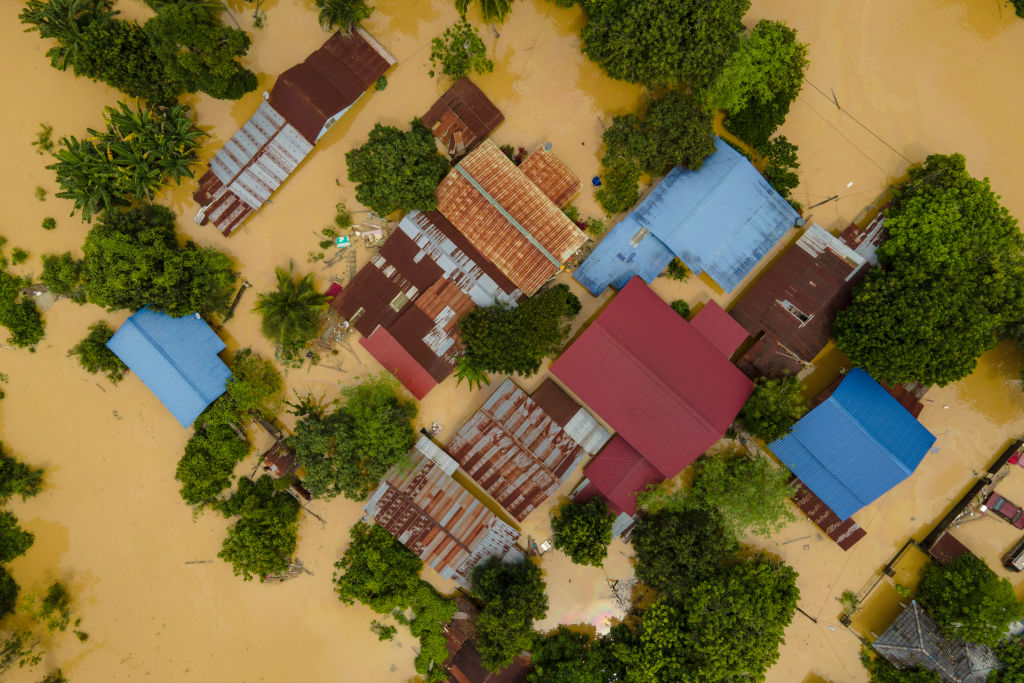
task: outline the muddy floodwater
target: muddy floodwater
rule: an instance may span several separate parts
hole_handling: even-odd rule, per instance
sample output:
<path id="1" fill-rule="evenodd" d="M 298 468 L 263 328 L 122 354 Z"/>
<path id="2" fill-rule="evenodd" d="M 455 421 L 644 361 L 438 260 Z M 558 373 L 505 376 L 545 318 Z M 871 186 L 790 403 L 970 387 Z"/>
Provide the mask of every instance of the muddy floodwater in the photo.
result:
<path id="1" fill-rule="evenodd" d="M 369 629 L 370 609 L 339 604 L 331 589 L 330 574 L 362 506 L 342 499 L 310 506 L 325 521 L 303 514 L 297 555 L 313 574 L 275 585 L 240 581 L 217 556 L 226 522 L 210 513 L 195 518 L 179 498 L 173 474 L 188 434 L 132 375 L 116 387 L 83 372 L 66 354 L 96 319 L 119 325 L 127 315 L 60 301 L 46 312 L 47 335 L 35 352 L 0 350 L 0 370 L 10 376 L 0 408 L 0 434 L 7 450 L 47 470 L 46 490 L 35 499 L 11 505 L 37 542 L 10 570 L 27 592 L 58 578 L 69 584 L 88 642 L 65 638 L 50 647 L 44 665 L 60 665 L 72 681 L 412 681 L 414 641 L 403 628 L 394 641 L 381 643 Z M 1018 120 L 1024 96 L 1012 75 L 1024 72 L 1024 23 L 998 0 L 841 1 L 755 0 L 748 23 L 764 18 L 786 19 L 810 45 L 808 80 L 782 131 L 800 147 L 802 183 L 795 196 L 808 206 L 839 193 L 839 198 L 812 210 L 812 220 L 832 229 L 846 225 L 894 179 L 929 153 L 962 151 L 974 176 L 988 176 L 1013 214 L 1024 217 L 1024 170 L 1011 152 L 1024 144 Z M 1024 397 L 1019 380 L 1024 358 L 1006 343 L 982 358 L 977 372 L 965 381 L 930 391 L 921 420 L 939 439 L 913 477 L 856 516 L 868 534 L 850 553 L 841 551 L 802 518 L 761 545 L 800 571 L 801 605 L 769 682 L 866 681 L 857 657 L 860 642 L 838 623 L 840 592 L 861 589 L 909 536 L 923 534 L 1011 439 L 1024 431 Z M 385 91 L 369 93 L 328 133 L 285 185 L 230 240 L 192 222 L 194 180 L 161 198 L 177 212 L 183 236 L 228 252 L 253 287 L 221 334 L 231 351 L 247 346 L 271 356 L 251 309 L 256 293 L 273 287 L 275 265 L 314 271 L 322 287 L 334 276 L 348 279 L 346 260 L 327 268 L 305 261 L 340 199 L 359 209 L 347 180 L 343 153 L 362 142 L 376 121 L 403 126 L 427 109 L 446 86 L 427 77 L 429 41 L 457 19 L 449 0 L 380 0 L 365 26 L 398 60 Z M 588 179 L 597 172 L 601 132 L 612 116 L 636 109 L 643 89 L 609 79 L 579 54 L 580 10 L 561 10 L 545 0 L 518 0 L 498 36 L 482 29 L 496 70 L 475 80 L 506 115 L 494 141 L 531 148 L 546 142 L 585 183 L 577 204 L 585 215 L 599 216 Z M 102 125 L 102 107 L 120 99 L 113 89 L 52 70 L 43 54 L 48 46 L 16 22 L 21 3 L 8 0 L 0 11 L 5 162 L 0 169 L 5 208 L 0 233 L 33 256 L 16 270 L 38 275 L 42 253 L 78 251 L 88 229 L 59 198 L 47 161 L 29 145 L 40 122 L 52 124 L 56 137 Z M 313 1 L 266 0 L 267 26 L 255 31 L 247 65 L 259 75 L 260 89 L 235 103 L 188 96 L 210 138 L 201 156 L 205 163 L 250 115 L 278 73 L 300 61 L 328 37 L 317 25 Z M 578 570 L 554 552 L 542 558 L 553 604 L 543 627 L 585 622 L 602 631 L 623 613 L 608 584 L 630 576 L 629 546 L 615 543 L 606 570 Z M 352 339 L 318 366 L 287 371 L 289 389 L 333 399 L 342 385 L 381 369 Z M 449 378 L 421 401 L 419 423 L 441 422 L 441 443 L 485 400 L 486 393 L 466 391 Z M 729 302 L 713 285 L 694 277 L 683 285 L 659 280 L 654 288 L 667 299 Z M 967 544 L 990 559 L 1012 541 L 994 520 L 980 520 Z M 571 489 L 572 481 L 523 524 L 524 537 L 547 538 L 549 510 Z M 573 285 L 585 306 L 577 326 L 604 304 Z M 239 0 L 227 2 L 241 26 L 251 30 L 250 10 Z M 1024 499 L 1024 470 L 1011 473 L 1004 488 Z M 122 0 L 119 4 L 132 17 L 146 17 L 145 7 Z M 38 681 L 42 668 L 12 675 L 12 681 Z M 59 226 L 49 233 L 38 226 L 49 215 Z M 44 202 L 33 197 L 37 185 L 50 192 Z M 521 383 L 530 390 L 544 378 L 541 374 Z M 369 251 L 358 249 L 357 266 L 367 262 Z M 238 471 L 248 473 L 256 462 L 253 456 Z"/>

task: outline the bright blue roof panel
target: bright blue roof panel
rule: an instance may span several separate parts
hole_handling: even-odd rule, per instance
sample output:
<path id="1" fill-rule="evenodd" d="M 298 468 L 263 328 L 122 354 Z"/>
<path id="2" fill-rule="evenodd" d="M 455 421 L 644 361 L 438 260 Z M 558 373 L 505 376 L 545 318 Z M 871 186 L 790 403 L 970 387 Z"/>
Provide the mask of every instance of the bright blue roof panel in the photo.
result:
<path id="1" fill-rule="evenodd" d="M 633 275 L 637 275 L 650 284 L 667 267 L 674 257 L 671 251 L 653 235 L 642 236 L 634 247 L 633 241 L 642 235 L 642 227 L 631 214 L 617 224 L 601 241 L 580 267 L 574 273 L 574 277 L 596 297 L 609 285 L 621 290 Z"/>
<path id="2" fill-rule="evenodd" d="M 188 427 L 204 409 L 225 391 L 226 382 L 232 373 L 217 355 L 226 346 L 211 328 L 195 314 L 176 319 L 168 315 L 151 311 L 147 308 L 134 313 L 106 344 L 146 385 L 184 427 Z"/>
<path id="3" fill-rule="evenodd" d="M 886 391 L 862 369 L 854 368 L 829 398 L 801 419 L 789 435 L 770 444 L 771 451 L 819 498 L 844 520 L 891 489 L 909 476 L 916 468 L 935 441 L 935 437 L 929 432 Z"/>

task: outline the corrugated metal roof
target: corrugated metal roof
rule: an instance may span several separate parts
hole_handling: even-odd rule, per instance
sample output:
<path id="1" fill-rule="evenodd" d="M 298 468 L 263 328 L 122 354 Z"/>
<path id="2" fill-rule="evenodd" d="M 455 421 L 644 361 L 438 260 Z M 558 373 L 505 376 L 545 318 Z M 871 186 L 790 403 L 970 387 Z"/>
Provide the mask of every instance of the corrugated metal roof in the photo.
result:
<path id="1" fill-rule="evenodd" d="M 573 438 L 589 454 L 594 455 L 605 445 L 612 436 L 586 409 L 582 407 L 549 376 L 531 395 L 531 399 Z"/>
<path id="2" fill-rule="evenodd" d="M 936 439 L 882 387 L 862 369 L 854 367 L 827 399 L 799 420 L 790 434 L 770 444 L 769 448 L 802 482 L 843 520 L 893 488 L 913 473 Z"/>
<path id="3" fill-rule="evenodd" d="M 145 308 L 130 316 L 106 344 L 155 395 L 184 427 L 188 427 L 205 408 L 224 392 L 232 372 L 217 355 L 226 345 L 197 314 L 177 318 Z"/>
<path id="4" fill-rule="evenodd" d="M 370 336 L 361 338 L 359 342 L 384 368 L 390 372 L 418 399 L 422 399 L 438 382 L 400 345 L 385 327 L 379 325 Z"/>
<path id="5" fill-rule="evenodd" d="M 553 154 L 549 152 L 543 147 L 539 147 L 522 161 L 519 168 L 557 207 L 564 207 L 579 192 L 581 185 L 580 180 Z"/>
<path id="6" fill-rule="evenodd" d="M 408 456 L 408 463 L 390 470 L 365 506 L 366 513 L 404 545 L 444 578 L 453 579 L 467 588 L 471 569 L 486 558 L 518 554 L 517 543 L 520 533 L 501 520 L 430 458 L 436 447 L 425 437 L 421 437 Z"/>
<path id="7" fill-rule="evenodd" d="M 621 436 L 616 435 L 592 462 L 584 470 L 585 475 L 591 484 L 615 512 L 633 515 L 637 512 L 636 494 L 651 484 L 657 483 L 665 479 L 664 475 L 647 460 Z"/>
<path id="8" fill-rule="evenodd" d="M 677 314 L 638 278 L 634 278 L 551 367 L 551 373 L 624 438 L 667 478 L 676 475 L 725 434 L 753 389 L 752 382 L 688 322 Z"/>
<path id="9" fill-rule="evenodd" d="M 591 253 L 575 271 L 572 276 L 595 296 L 599 296 L 608 285 L 621 290 L 633 276 L 638 276 L 648 283 L 653 282 L 666 268 L 675 256 L 662 242 L 639 223 L 633 213 L 629 214 L 606 234 Z"/>
<path id="10" fill-rule="evenodd" d="M 504 116 L 479 88 L 464 76 L 456 81 L 428 111 L 421 119 L 423 125 L 429 129 L 442 143 L 452 157 L 458 157 L 471 150 L 493 130 L 504 121 Z"/>
<path id="11" fill-rule="evenodd" d="M 533 295 L 586 240 L 586 236 L 492 142 L 484 141 L 442 180 L 437 192 L 439 210 L 482 254 L 493 262 L 526 295 Z"/>
<path id="12" fill-rule="evenodd" d="M 728 314 L 713 300 L 709 300 L 694 317 L 691 324 L 726 357 L 731 357 L 736 350 L 748 337 L 747 331 Z"/>
<path id="13" fill-rule="evenodd" d="M 795 485 L 795 490 L 791 498 L 796 505 L 808 518 L 843 550 L 848 550 L 862 538 L 866 535 L 866 531 L 850 518 L 842 520 L 798 479 L 794 478 L 790 485 Z"/>
<path id="14" fill-rule="evenodd" d="M 585 451 L 512 380 L 506 379 L 479 411 L 472 416 L 456 434 L 446 448 L 463 470 L 516 519 L 521 521 L 536 507 L 555 492 L 585 456 Z"/>

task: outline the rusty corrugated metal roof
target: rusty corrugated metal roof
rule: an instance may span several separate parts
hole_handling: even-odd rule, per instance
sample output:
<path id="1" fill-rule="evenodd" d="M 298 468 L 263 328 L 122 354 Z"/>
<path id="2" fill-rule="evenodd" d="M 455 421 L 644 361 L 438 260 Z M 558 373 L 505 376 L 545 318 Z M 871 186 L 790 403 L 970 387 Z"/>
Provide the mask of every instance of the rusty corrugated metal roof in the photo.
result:
<path id="1" fill-rule="evenodd" d="M 511 380 L 507 379 L 486 402 L 462 427 L 448 445 L 446 449 L 464 471 L 517 520 L 521 521 L 544 500 L 553 495 L 586 455 L 585 450 L 547 413 Z"/>
<path id="2" fill-rule="evenodd" d="M 441 142 L 453 158 L 460 156 L 471 150 L 492 131 L 504 121 L 504 116 L 479 88 L 464 76 L 456 82 L 428 111 L 421 119 L 422 124 L 430 130 Z"/>
<path id="3" fill-rule="evenodd" d="M 521 290 L 528 295 L 534 294 L 585 241 L 586 237 L 536 185 L 491 142 L 485 140 L 448 173 L 437 189 L 438 209 L 457 228 Z"/>
<path id="4" fill-rule="evenodd" d="M 509 554 L 518 555 L 517 543 L 520 533 L 501 520 L 481 502 L 430 459 L 430 451 L 437 449 L 426 437 L 422 437 L 410 453 L 407 466 L 391 468 L 364 508 L 368 515 L 442 576 L 467 586 L 472 567 L 490 557 L 502 558 Z"/>
<path id="5" fill-rule="evenodd" d="M 581 181 L 553 154 L 540 147 L 519 164 L 520 169 L 556 206 L 563 207 L 580 191 Z"/>

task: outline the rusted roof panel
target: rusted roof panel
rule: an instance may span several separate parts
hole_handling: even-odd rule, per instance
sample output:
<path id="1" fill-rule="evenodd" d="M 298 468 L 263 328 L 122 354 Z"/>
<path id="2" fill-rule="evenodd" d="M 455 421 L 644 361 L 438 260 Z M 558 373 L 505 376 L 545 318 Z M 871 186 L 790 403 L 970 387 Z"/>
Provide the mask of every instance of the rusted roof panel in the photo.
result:
<path id="1" fill-rule="evenodd" d="M 551 378 L 547 378 L 531 396 L 532 400 L 558 424 L 589 454 L 596 454 L 611 438 L 612 434 L 599 423 L 587 410 L 583 408 L 573 399 Z"/>
<path id="2" fill-rule="evenodd" d="M 586 237 L 537 186 L 490 141 L 484 141 L 442 180 L 437 192 L 439 210 L 526 295 L 533 295 L 585 241 Z"/>
<path id="3" fill-rule="evenodd" d="M 295 454 L 292 450 L 286 447 L 280 442 L 275 442 L 267 452 L 263 454 L 262 458 L 267 468 L 279 477 L 283 477 L 295 471 L 298 467 Z"/>
<path id="4" fill-rule="evenodd" d="M 503 115 L 478 87 L 464 76 L 456 82 L 428 111 L 421 119 L 422 124 L 430 130 L 442 143 L 452 158 L 461 156 L 472 149 L 504 120 Z"/>
<path id="5" fill-rule="evenodd" d="M 519 169 L 558 207 L 563 207 L 580 191 L 581 181 L 554 155 L 541 146 L 520 163 Z"/>
<path id="6" fill-rule="evenodd" d="M 553 495 L 586 455 L 584 449 L 575 441 L 520 388 L 507 378 L 486 402 L 482 408 L 467 421 L 448 445 L 447 450 L 464 471 L 516 519 L 521 521 L 544 500 Z"/>
<path id="7" fill-rule="evenodd" d="M 432 446 L 426 436 L 422 437 L 410 453 L 407 466 L 390 470 L 365 506 L 365 511 L 398 540 L 443 577 L 451 579 L 467 587 L 472 567 L 490 557 L 519 556 L 516 545 L 520 533 L 501 520 L 424 453 Z"/>

